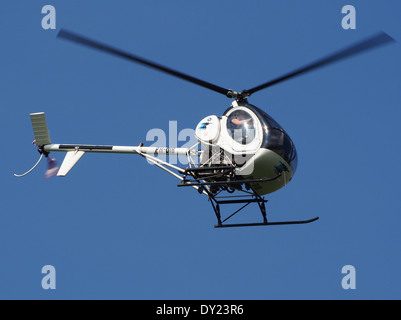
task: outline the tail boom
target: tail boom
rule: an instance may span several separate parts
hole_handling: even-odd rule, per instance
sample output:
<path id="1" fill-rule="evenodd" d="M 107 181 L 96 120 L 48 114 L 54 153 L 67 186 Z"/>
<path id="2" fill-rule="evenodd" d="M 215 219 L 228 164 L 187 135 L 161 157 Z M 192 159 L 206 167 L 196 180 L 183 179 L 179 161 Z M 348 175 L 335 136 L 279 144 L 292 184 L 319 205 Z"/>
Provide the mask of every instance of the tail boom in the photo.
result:
<path id="1" fill-rule="evenodd" d="M 43 146 L 44 151 L 48 152 L 52 151 L 61 152 L 78 151 L 100 153 L 124 153 L 137 154 L 160 155 L 188 155 L 193 151 L 187 148 L 178 148 L 156 147 L 130 146 L 120 146 L 98 145 L 67 144 L 49 144 Z"/>

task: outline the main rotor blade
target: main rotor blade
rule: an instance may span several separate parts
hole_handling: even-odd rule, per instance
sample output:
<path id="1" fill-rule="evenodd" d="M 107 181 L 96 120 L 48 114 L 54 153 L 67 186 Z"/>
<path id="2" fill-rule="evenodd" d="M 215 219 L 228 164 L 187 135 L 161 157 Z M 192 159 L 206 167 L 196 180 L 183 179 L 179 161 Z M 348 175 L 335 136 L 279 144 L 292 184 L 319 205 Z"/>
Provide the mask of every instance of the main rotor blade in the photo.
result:
<path id="1" fill-rule="evenodd" d="M 363 52 L 385 44 L 391 42 L 396 41 L 391 37 L 384 32 L 380 32 L 380 33 L 374 36 L 357 43 L 349 47 L 327 56 L 314 62 L 282 76 L 248 90 L 243 91 L 249 95 L 258 91 L 282 82 L 295 77 L 313 70 L 338 61 L 344 59 L 354 56 Z"/>
<path id="2" fill-rule="evenodd" d="M 229 91 L 229 90 L 210 83 L 185 74 L 140 57 L 123 51 L 121 50 L 96 41 L 87 38 L 63 29 L 62 28 L 56 36 L 83 45 L 117 56 L 121 57 L 166 73 L 185 80 L 217 92 L 226 95 Z"/>

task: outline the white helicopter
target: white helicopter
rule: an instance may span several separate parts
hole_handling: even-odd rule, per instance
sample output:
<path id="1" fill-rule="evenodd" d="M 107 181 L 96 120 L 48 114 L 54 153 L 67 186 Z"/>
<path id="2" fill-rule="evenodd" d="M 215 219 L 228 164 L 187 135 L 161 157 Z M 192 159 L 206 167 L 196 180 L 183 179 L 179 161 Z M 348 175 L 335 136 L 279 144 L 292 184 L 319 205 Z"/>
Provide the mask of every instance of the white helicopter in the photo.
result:
<path id="1" fill-rule="evenodd" d="M 51 143 L 44 112 L 30 114 L 35 138 L 34 142 L 40 154 L 40 158 L 30 170 L 23 174 L 14 176 L 21 177 L 34 170 L 44 155 L 48 160 L 47 178 L 53 175 L 65 176 L 86 152 L 105 153 L 117 153 L 138 154 L 165 171 L 180 180 L 179 187 L 193 187 L 201 194 L 206 195 L 211 203 L 217 219 L 217 227 L 261 226 L 309 223 L 318 220 L 318 216 L 308 220 L 271 222 L 267 220 L 264 195 L 271 193 L 285 186 L 292 179 L 297 167 L 297 154 L 295 146 L 288 134 L 273 118 L 257 107 L 248 103 L 247 99 L 251 94 L 318 68 L 394 41 L 390 36 L 382 32 L 369 38 L 282 76 L 253 88 L 239 92 L 224 88 L 193 77 L 121 50 L 62 29 L 58 34 L 58 37 L 130 60 L 196 84 L 224 95 L 234 100 L 221 117 L 210 115 L 201 120 L 197 126 L 195 132 L 198 143 L 190 148 L 146 147 L 141 143 L 137 146 L 124 146 L 69 144 L 55 144 Z M 225 223 L 251 203 L 257 203 L 262 215 L 262 222 L 240 223 Z M 188 166 L 184 168 L 168 163 L 155 155 L 188 156 Z M 67 153 L 59 169 L 49 155 L 51 151 Z M 241 207 L 223 219 L 221 213 L 221 207 L 228 204 L 237 204 Z"/>

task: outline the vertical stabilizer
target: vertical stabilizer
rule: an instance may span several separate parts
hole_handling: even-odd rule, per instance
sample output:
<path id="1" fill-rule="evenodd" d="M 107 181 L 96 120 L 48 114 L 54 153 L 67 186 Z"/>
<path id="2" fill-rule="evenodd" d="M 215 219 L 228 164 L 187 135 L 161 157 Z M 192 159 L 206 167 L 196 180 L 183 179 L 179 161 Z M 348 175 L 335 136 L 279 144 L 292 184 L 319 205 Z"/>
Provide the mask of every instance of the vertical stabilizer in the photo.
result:
<path id="1" fill-rule="evenodd" d="M 35 139 L 35 144 L 39 146 L 41 146 L 51 144 L 51 142 L 44 111 L 39 113 L 31 113 L 30 115 L 34 133 Z"/>

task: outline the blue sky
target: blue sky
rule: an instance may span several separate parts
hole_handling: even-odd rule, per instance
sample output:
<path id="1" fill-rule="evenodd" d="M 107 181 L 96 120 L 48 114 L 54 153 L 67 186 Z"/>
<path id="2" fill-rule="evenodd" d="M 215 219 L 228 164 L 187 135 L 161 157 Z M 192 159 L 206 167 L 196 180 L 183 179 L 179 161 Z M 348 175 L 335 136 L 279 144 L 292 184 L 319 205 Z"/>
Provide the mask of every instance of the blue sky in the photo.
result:
<path id="1" fill-rule="evenodd" d="M 0 299 L 399 299 L 401 295 L 401 234 L 399 121 L 401 116 L 400 2 L 395 0 L 377 1 L 209 1 L 6 1 L 0 13 L 0 34 L 3 42 L 0 103 L 3 117 L 1 132 L 3 140 L 1 179 L 0 241 Z M 285 128 L 295 142 L 299 158 L 297 173 L 288 186 L 268 196 L 268 216 L 271 221 L 304 219 L 320 216 L 318 221 L 308 225 L 222 229 L 214 229 L 215 217 L 208 200 L 192 189 L 176 188 L 177 180 L 136 155 L 86 154 L 65 178 L 44 179 L 45 162 L 25 178 L 16 178 L 12 174 L 24 172 L 35 163 L 39 154 L 31 144 L 33 136 L 29 113 L 45 111 L 53 143 L 69 143 L 129 145 L 147 144 L 146 133 L 155 127 L 168 131 L 169 121 L 178 121 L 178 130 L 193 128 L 206 115 L 220 115 L 230 106 L 230 100 L 219 94 L 150 69 L 57 39 L 56 35 L 60 27 L 75 31 L 224 87 L 239 90 L 253 87 L 382 30 L 399 42 L 291 80 L 254 94 L 249 101 L 269 113 Z M 41 29 L 42 7 L 48 3 L 56 7 L 56 30 Z M 357 29 L 343 30 L 341 8 L 348 3 L 356 7 Z M 356 290 L 344 290 L 341 285 L 343 265 L 354 265 L 356 272 Z M 41 285 L 44 265 L 53 265 L 56 270 L 56 290 L 44 290 Z M 252 217 L 259 218 L 254 208 L 246 212 Z M 52 153 L 61 163 L 64 154 Z"/>

